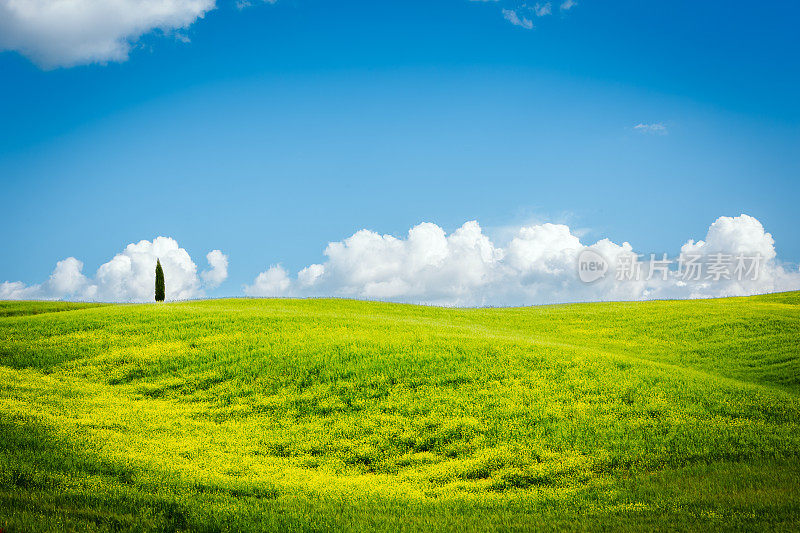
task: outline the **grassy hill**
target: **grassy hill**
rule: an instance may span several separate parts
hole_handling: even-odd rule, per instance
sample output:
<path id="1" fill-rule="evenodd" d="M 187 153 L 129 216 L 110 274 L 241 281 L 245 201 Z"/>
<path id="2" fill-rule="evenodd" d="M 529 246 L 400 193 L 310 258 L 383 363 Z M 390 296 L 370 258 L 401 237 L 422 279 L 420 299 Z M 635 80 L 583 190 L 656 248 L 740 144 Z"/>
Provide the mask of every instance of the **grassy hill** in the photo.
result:
<path id="1" fill-rule="evenodd" d="M 156 530 L 229 531 L 567 529 L 797 529 L 800 515 L 800 292 L 704 301 L 589 304 L 507 309 L 451 309 L 340 300 L 217 300 L 155 305 L 86 305 L 35 302 L 0 303 L 0 530 Z"/>

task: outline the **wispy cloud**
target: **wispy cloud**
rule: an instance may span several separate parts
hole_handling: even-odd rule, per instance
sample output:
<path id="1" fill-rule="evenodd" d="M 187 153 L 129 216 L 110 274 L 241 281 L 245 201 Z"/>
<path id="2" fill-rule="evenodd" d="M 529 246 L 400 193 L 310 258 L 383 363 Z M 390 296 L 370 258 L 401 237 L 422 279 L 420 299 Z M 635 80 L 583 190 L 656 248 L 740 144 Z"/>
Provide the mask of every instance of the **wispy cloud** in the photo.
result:
<path id="1" fill-rule="evenodd" d="M 566 0 L 560 4 L 560 9 L 563 11 L 567 11 L 577 5 L 577 4 L 578 3 L 573 0 Z"/>
<path id="2" fill-rule="evenodd" d="M 255 4 L 253 3 L 259 0 L 236 0 L 235 4 L 238 9 L 241 10 L 251 7 Z M 273 4 L 277 2 L 277 0 L 262 0 L 264 3 Z"/>
<path id="3" fill-rule="evenodd" d="M 509 7 L 504 7 L 500 6 L 504 19 L 515 26 L 530 30 L 535 28 L 534 21 L 537 18 L 545 17 L 553 14 L 554 6 L 553 1 L 539 2 L 530 4 L 521 0 L 512 1 L 508 0 L 501 2 Z M 565 0 L 561 3 L 556 5 L 563 11 L 567 11 L 578 4 L 573 0 Z M 473 2 L 487 3 L 500 3 L 500 0 L 469 0 Z"/>
<path id="4" fill-rule="evenodd" d="M 536 16 L 540 17 L 552 14 L 552 7 L 550 2 L 544 4 L 536 3 L 532 9 Z"/>
<path id="5" fill-rule="evenodd" d="M 533 23 L 530 19 L 523 16 L 521 16 L 514 10 L 507 9 L 503 9 L 502 11 L 504 18 L 512 24 L 529 30 L 534 28 Z"/>
<path id="6" fill-rule="evenodd" d="M 636 125 L 633 129 L 638 132 L 645 134 L 653 134 L 666 135 L 668 132 L 667 128 L 664 124 L 659 122 L 660 123 L 641 123 Z"/>

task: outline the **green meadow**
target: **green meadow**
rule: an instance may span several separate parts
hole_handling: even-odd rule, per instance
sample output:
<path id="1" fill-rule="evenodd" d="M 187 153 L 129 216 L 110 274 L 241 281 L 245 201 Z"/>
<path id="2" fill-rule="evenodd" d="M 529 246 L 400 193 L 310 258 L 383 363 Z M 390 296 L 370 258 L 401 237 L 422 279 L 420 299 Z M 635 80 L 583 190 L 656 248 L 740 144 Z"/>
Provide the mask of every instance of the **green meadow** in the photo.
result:
<path id="1" fill-rule="evenodd" d="M 96 305 L 35 302 L 0 302 L 0 529 L 4 531 L 252 531 L 709 530 L 798 530 L 800 520 L 800 292 L 713 300 L 590 304 L 494 309 L 455 309 L 343 300 L 238 299 L 138 305 Z"/>

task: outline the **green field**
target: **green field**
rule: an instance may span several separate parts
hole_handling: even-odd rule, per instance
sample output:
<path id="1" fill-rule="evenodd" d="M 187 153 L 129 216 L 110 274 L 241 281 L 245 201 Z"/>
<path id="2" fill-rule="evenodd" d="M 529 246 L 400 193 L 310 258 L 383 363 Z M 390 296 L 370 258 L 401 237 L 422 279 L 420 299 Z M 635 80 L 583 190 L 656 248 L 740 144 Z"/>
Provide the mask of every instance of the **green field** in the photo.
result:
<path id="1" fill-rule="evenodd" d="M 537 530 L 584 529 L 678 530 L 717 529 L 800 530 L 800 292 L 715 300 L 584 304 L 506 309 L 452 309 L 342 300 L 217 300 L 165 304 L 96 306 L 37 302 L 0 302 L 0 529 L 5 531 L 82 530 L 298 531 Z"/>

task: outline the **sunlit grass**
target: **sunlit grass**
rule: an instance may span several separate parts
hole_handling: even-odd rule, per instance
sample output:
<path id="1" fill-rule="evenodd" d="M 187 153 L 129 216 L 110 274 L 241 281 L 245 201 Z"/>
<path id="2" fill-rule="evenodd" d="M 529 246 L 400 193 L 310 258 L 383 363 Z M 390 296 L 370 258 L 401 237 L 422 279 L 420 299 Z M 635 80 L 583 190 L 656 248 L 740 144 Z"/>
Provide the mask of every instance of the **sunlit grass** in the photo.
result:
<path id="1" fill-rule="evenodd" d="M 95 307 L 58 303 L 0 303 L 0 525 L 3 529 L 312 530 L 527 529 L 598 528 L 631 529 L 719 527 L 794 528 L 800 519 L 800 292 L 768 296 L 704 301 L 592 304 L 512 309 L 463 310 L 338 300 L 233 300 Z"/>

